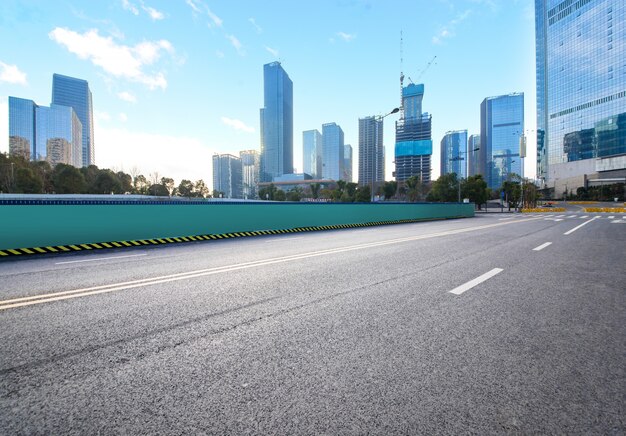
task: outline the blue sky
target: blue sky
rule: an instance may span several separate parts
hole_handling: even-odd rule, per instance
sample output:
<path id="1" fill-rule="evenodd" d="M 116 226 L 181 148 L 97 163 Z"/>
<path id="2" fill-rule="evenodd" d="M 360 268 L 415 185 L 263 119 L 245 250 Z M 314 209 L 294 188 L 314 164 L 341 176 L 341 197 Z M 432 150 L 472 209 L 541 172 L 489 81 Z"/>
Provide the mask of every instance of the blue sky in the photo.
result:
<path id="1" fill-rule="evenodd" d="M 1 0 L 0 13 L 0 151 L 8 151 L 8 96 L 28 98 L 43 106 L 50 103 L 53 72 L 89 80 L 94 99 L 96 162 L 99 166 L 151 174 L 211 182 L 211 156 L 214 152 L 238 154 L 239 150 L 259 148 L 259 108 L 263 106 L 262 65 L 279 59 L 294 83 L 294 166 L 302 170 L 302 130 L 320 129 L 323 123 L 336 122 L 344 129 L 346 142 L 355 148 L 354 177 L 357 181 L 358 118 L 388 112 L 400 104 L 400 33 L 403 32 L 403 70 L 406 77 L 425 84 L 424 110 L 433 115 L 433 177 L 439 176 L 439 142 L 447 130 L 468 129 L 469 134 L 480 132 L 480 103 L 485 97 L 524 91 L 526 129 L 535 129 L 534 1 L 530 0 L 335 0 L 300 1 L 292 0 L 96 0 Z M 386 178 L 391 180 L 394 136 L 392 115 L 385 120 Z M 530 141 L 525 175 L 535 176 L 534 140 Z M 435 61 L 423 71 L 433 57 Z"/>

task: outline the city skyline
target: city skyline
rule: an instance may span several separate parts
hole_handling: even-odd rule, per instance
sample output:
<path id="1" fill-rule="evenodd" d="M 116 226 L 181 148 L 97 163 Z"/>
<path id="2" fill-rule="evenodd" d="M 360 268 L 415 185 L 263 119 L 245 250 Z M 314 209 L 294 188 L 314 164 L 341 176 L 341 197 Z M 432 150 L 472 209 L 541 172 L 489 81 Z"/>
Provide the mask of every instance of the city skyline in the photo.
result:
<path id="1" fill-rule="evenodd" d="M 294 167 L 301 173 L 302 152 L 301 133 L 333 120 L 343 127 L 346 143 L 358 144 L 358 118 L 386 113 L 399 105 L 399 71 L 416 82 L 424 82 L 429 90 L 423 102 L 433 116 L 433 179 L 439 175 L 438 144 L 446 130 L 468 129 L 468 134 L 479 133 L 479 102 L 488 95 L 522 91 L 527 95 L 526 120 L 534 120 L 534 19 L 532 1 L 471 1 L 401 2 L 392 6 L 368 2 L 324 2 L 314 5 L 294 5 L 286 1 L 269 9 L 251 2 L 236 6 L 188 0 L 178 2 L 122 0 L 105 5 L 78 3 L 52 6 L 42 2 L 26 5 L 16 1 L 3 2 L 0 35 L 7 42 L 0 50 L 0 150 L 9 151 L 6 136 L 7 96 L 24 96 L 38 102 L 50 101 L 49 78 L 54 72 L 88 80 L 94 99 L 94 128 L 97 145 L 96 165 L 127 170 L 137 166 L 144 174 L 155 172 L 176 178 L 211 180 L 211 157 L 213 153 L 235 153 L 244 149 L 260 149 L 258 108 L 263 106 L 262 65 L 279 59 L 294 82 Z M 392 179 L 395 115 L 385 119 L 386 180 Z M 323 23 L 291 21 L 286 17 L 320 17 L 323 11 Z M 483 72 L 476 71 L 497 52 L 500 62 Z M 375 67 L 362 55 L 375 49 L 378 57 Z M 414 26 L 415 15 L 428 16 L 428 25 Z M 400 31 L 404 33 L 403 61 L 400 65 Z M 127 65 L 112 61 L 111 54 L 121 54 Z M 438 58 L 428 71 L 422 71 L 435 54 Z M 323 69 L 320 63 L 331 64 L 333 68 Z M 352 160 L 358 161 L 357 149 Z M 290 37 L 297 31 L 300 38 Z M 91 47 L 100 47 L 96 54 Z"/>

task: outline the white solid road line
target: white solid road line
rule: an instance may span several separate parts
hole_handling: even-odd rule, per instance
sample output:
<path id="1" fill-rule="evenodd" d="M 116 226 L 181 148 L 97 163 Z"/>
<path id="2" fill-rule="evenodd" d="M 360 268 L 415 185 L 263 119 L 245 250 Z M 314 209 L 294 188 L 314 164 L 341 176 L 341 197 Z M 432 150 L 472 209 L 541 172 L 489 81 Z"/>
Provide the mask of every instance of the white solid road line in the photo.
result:
<path id="1" fill-rule="evenodd" d="M 533 249 L 533 251 L 540 251 L 545 248 L 552 244 L 552 242 L 547 242 Z"/>
<path id="2" fill-rule="evenodd" d="M 588 215 L 586 215 L 582 216 L 579 218 L 584 219 L 588 218 Z"/>
<path id="3" fill-rule="evenodd" d="M 263 266 L 288 262 L 329 255 L 390 245 L 395 244 L 472 232 L 523 222 L 537 221 L 537 218 L 532 217 L 518 221 L 509 221 L 498 223 L 431 233 L 376 242 L 353 245 L 318 251 L 314 251 L 293 255 L 228 265 L 148 278 L 72 290 L 15 298 L 7 300 L 0 300 L 0 310 L 14 308 L 99 294 L 176 281 Z"/>
<path id="4" fill-rule="evenodd" d="M 300 239 L 304 239 L 304 237 L 293 237 L 291 238 L 273 238 L 265 241 L 266 243 L 277 242 L 287 242 Z"/>
<path id="5" fill-rule="evenodd" d="M 582 227 L 598 218 L 597 216 L 589 220 L 564 233 L 564 235 L 569 235 Z"/>
<path id="6" fill-rule="evenodd" d="M 105 260 L 118 259 L 136 257 L 145 256 L 148 254 L 136 254 L 134 255 L 129 255 L 119 256 L 100 258 L 88 259 L 71 261 L 57 262 L 54 264 L 57 265 L 70 264 L 77 263 L 92 262 Z"/>
<path id="7" fill-rule="evenodd" d="M 454 289 L 448 292 L 456 295 L 460 295 L 470 289 L 480 284 L 503 271 L 503 269 L 499 268 L 495 268 L 490 271 Z"/>

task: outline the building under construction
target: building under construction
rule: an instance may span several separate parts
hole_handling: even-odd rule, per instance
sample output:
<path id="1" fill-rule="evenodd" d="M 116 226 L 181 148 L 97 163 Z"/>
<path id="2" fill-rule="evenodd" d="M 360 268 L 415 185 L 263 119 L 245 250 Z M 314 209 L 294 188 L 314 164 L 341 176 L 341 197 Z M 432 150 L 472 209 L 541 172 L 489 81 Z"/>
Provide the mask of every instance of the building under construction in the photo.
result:
<path id="1" fill-rule="evenodd" d="M 422 101 L 424 93 L 424 85 L 411 83 L 407 86 L 402 88 L 402 108 L 400 119 L 396 122 L 395 167 L 394 176 L 398 182 L 403 182 L 413 176 L 418 176 L 422 182 L 429 183 L 431 178 L 432 132 L 432 118 L 430 114 L 422 112 Z"/>

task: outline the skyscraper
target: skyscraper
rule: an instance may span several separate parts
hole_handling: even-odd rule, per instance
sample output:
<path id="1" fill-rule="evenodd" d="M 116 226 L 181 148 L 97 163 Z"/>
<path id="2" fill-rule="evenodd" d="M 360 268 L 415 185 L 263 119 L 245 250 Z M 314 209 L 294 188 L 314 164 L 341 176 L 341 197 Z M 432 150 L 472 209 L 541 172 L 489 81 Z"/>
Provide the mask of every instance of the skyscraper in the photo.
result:
<path id="1" fill-rule="evenodd" d="M 260 111 L 261 156 L 260 160 L 261 168 L 261 182 L 271 182 L 273 178 L 281 175 L 293 173 L 293 84 L 289 77 L 278 61 L 264 65 L 264 106 Z"/>
<path id="2" fill-rule="evenodd" d="M 568 184 L 570 189 L 586 185 L 594 179 L 620 178 L 624 180 L 626 145 L 626 51 L 626 6 L 625 0 L 565 0 L 535 0 L 537 104 L 537 176 L 560 195 Z"/>
<path id="3" fill-rule="evenodd" d="M 242 174 L 242 159 L 229 154 L 213 154 L 213 189 L 222 193 L 224 198 L 242 198 L 243 194 L 242 183 L 243 179 Z"/>
<path id="4" fill-rule="evenodd" d="M 316 128 L 315 130 L 308 130 L 303 132 L 303 172 L 312 176 L 313 179 L 322 179 L 322 136 Z"/>
<path id="5" fill-rule="evenodd" d="M 358 174 L 358 183 L 363 186 L 373 186 L 374 188 L 384 181 L 385 171 L 383 136 L 383 121 L 382 117 L 369 116 L 364 118 L 359 118 L 359 151 Z"/>
<path id="6" fill-rule="evenodd" d="M 327 123 L 322 125 L 322 137 L 323 145 L 322 152 L 323 156 L 322 163 L 323 167 L 322 172 L 323 179 L 338 180 L 343 180 L 344 174 L 344 133 L 340 126 L 334 123 Z"/>
<path id="7" fill-rule="evenodd" d="M 52 97 L 52 105 L 59 105 L 72 107 L 79 119 L 82 125 L 82 166 L 95 165 L 95 158 L 93 114 L 92 95 L 87 81 L 58 74 L 53 74 Z"/>
<path id="8" fill-rule="evenodd" d="M 353 163 L 353 150 L 351 145 L 345 143 L 344 148 L 344 166 L 343 179 L 347 182 L 352 182 L 353 174 L 353 169 L 352 171 Z"/>
<path id="9" fill-rule="evenodd" d="M 468 176 L 474 176 L 480 174 L 479 169 L 480 147 L 481 147 L 480 134 L 474 134 L 469 137 L 467 149 L 468 149 Z"/>
<path id="10" fill-rule="evenodd" d="M 524 131 L 524 93 L 514 93 L 506 95 L 485 98 L 481 104 L 481 146 L 479 152 L 479 173 L 484 175 L 487 185 L 492 189 L 498 189 L 513 173 L 523 177 L 523 165 L 519 154 L 520 138 Z"/>
<path id="11" fill-rule="evenodd" d="M 402 89 L 403 109 L 400 118 L 396 123 L 395 166 L 394 175 L 397 181 L 401 182 L 413 176 L 417 176 L 425 183 L 430 182 L 432 146 L 432 117 L 427 113 L 422 113 L 422 101 L 424 93 L 424 85 L 412 83 Z"/>
<path id="12" fill-rule="evenodd" d="M 257 195 L 257 187 L 259 180 L 259 153 L 255 150 L 240 151 L 240 156 L 242 167 L 242 193 L 244 199 L 254 199 Z"/>
<path id="13" fill-rule="evenodd" d="M 36 108 L 36 160 L 46 160 L 53 165 L 60 163 L 81 167 L 83 165 L 82 154 L 83 145 L 82 138 L 83 127 L 81 123 L 72 107 L 53 104 L 49 107 L 40 106 Z"/>
<path id="14" fill-rule="evenodd" d="M 9 96 L 9 153 L 12 155 L 20 155 L 27 159 L 36 158 L 36 109 L 38 106 L 34 101 L 15 97 Z"/>
<path id="15" fill-rule="evenodd" d="M 467 130 L 460 130 L 456 131 L 447 131 L 441 141 L 441 175 L 455 173 L 458 178 L 467 178 L 467 168 L 468 154 L 467 147 L 468 143 L 467 138 Z"/>

